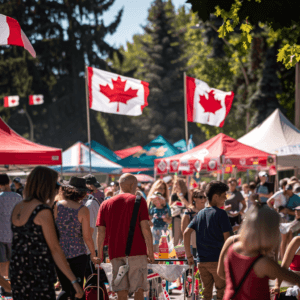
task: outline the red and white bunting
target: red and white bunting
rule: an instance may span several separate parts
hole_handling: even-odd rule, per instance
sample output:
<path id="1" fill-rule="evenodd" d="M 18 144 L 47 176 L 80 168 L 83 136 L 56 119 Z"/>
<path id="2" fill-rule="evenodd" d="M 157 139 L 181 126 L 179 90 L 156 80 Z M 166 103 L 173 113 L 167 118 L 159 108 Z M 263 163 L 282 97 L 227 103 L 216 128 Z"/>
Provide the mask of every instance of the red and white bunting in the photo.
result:
<path id="1" fill-rule="evenodd" d="M 170 172 L 173 173 L 178 173 L 179 171 L 180 161 L 178 160 L 171 160 L 170 163 Z"/>
<path id="2" fill-rule="evenodd" d="M 19 96 L 15 95 L 17 96 L 8 96 L 4 97 L 4 107 L 14 107 L 19 105 Z"/>
<path id="3" fill-rule="evenodd" d="M 207 165 L 207 170 L 210 171 L 216 171 L 218 169 L 218 165 L 217 161 L 212 159 L 212 160 L 209 161 Z"/>
<path id="4" fill-rule="evenodd" d="M 44 103 L 44 96 L 42 95 L 30 95 L 29 98 L 29 105 L 39 105 Z"/>
<path id="5" fill-rule="evenodd" d="M 157 169 L 157 174 L 167 174 L 168 172 L 168 162 L 167 164 L 166 160 L 162 160 L 155 166 Z"/>
<path id="6" fill-rule="evenodd" d="M 18 21 L 14 19 L 4 15 L 0 14 L 0 45 L 12 45 L 19 46 L 25 48 L 35 59 L 36 55 L 35 51 L 30 42 L 25 34 L 22 30 Z"/>

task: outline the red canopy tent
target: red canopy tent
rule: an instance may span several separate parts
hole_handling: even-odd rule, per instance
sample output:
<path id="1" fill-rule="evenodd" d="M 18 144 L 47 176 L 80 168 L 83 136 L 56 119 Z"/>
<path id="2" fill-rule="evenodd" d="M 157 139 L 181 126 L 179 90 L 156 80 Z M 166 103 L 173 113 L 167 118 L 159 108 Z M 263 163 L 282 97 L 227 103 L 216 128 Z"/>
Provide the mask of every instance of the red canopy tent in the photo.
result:
<path id="1" fill-rule="evenodd" d="M 176 173 L 181 171 L 183 175 L 189 175 L 202 170 L 215 171 L 227 166 L 234 166 L 240 169 L 252 169 L 257 166 L 266 167 L 269 165 L 275 165 L 275 156 L 268 153 L 243 144 L 232 138 L 222 133 L 221 133 L 216 136 L 196 147 L 187 152 L 166 158 L 160 159 L 155 159 L 155 169 L 157 174 Z"/>
<path id="2" fill-rule="evenodd" d="M 120 157 L 121 159 L 122 157 L 122 159 L 132 155 L 136 153 L 142 149 L 142 147 L 141 146 L 138 146 L 134 147 L 121 150 L 114 151 L 114 153 Z"/>
<path id="3" fill-rule="evenodd" d="M 0 165 L 10 166 L 11 165 L 58 165 L 62 163 L 62 151 L 61 149 L 45 146 L 31 142 L 24 138 L 19 135 L 14 131 L 0 118 Z M 9 169 L 6 166 L 5 169 Z"/>

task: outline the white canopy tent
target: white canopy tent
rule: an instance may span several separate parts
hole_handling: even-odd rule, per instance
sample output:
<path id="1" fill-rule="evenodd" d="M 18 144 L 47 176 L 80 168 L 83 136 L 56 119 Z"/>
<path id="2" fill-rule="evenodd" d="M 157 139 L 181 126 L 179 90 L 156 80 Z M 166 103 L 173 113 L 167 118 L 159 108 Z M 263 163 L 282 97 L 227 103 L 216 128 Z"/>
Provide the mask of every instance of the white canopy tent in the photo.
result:
<path id="1" fill-rule="evenodd" d="M 300 130 L 295 127 L 282 113 L 279 109 L 276 109 L 266 120 L 238 140 L 239 142 L 257 148 L 257 149 L 277 155 L 277 164 L 278 170 L 283 170 L 287 169 L 300 168 Z"/>

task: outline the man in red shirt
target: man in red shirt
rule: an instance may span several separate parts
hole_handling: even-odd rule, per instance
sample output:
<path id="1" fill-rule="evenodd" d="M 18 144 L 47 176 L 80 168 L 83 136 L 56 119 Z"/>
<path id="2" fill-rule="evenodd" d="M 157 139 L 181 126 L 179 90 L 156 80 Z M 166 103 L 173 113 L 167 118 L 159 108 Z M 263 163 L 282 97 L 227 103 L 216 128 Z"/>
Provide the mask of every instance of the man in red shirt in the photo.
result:
<path id="1" fill-rule="evenodd" d="M 136 177 L 130 174 L 123 174 L 119 181 L 121 190 L 119 194 L 103 202 L 99 210 L 96 226 L 98 227 L 98 248 L 99 254 L 98 259 L 99 263 L 102 261 L 104 240 L 106 235 L 108 239 L 108 252 L 112 267 L 113 272 L 112 286 L 112 290 L 118 294 L 118 300 L 127 300 L 128 293 L 135 293 L 135 300 L 144 300 L 143 292 L 147 290 L 147 262 L 154 263 L 154 258 L 152 236 L 149 224 L 149 216 L 146 201 L 142 198 L 138 214 L 131 250 L 129 257 L 129 270 L 118 285 L 113 284 L 118 272 L 119 267 L 126 264 L 125 252 L 130 223 L 135 202 L 136 196 L 137 181 Z"/>

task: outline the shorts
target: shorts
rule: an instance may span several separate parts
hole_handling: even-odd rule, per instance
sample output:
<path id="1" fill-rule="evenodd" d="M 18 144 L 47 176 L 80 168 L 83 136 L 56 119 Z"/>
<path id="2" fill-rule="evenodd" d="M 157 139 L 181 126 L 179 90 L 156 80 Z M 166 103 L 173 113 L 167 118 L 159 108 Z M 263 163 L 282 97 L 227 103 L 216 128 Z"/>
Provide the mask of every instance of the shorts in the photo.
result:
<path id="1" fill-rule="evenodd" d="M 11 257 L 11 248 L 12 244 L 10 243 L 8 243 L 0 242 L 0 263 L 7 262 L 9 262 Z"/>
<path id="2" fill-rule="evenodd" d="M 112 268 L 112 291 L 116 292 L 123 291 L 128 291 L 128 293 L 133 293 L 141 289 L 147 292 L 148 288 L 147 277 L 148 273 L 147 268 L 147 258 L 146 254 L 141 256 L 130 256 L 128 259 L 129 266 L 129 270 L 122 279 L 120 283 L 116 286 L 114 285 L 114 281 L 117 276 L 119 269 L 119 267 L 126 264 L 126 257 L 119 258 L 115 258 L 111 260 Z"/>

